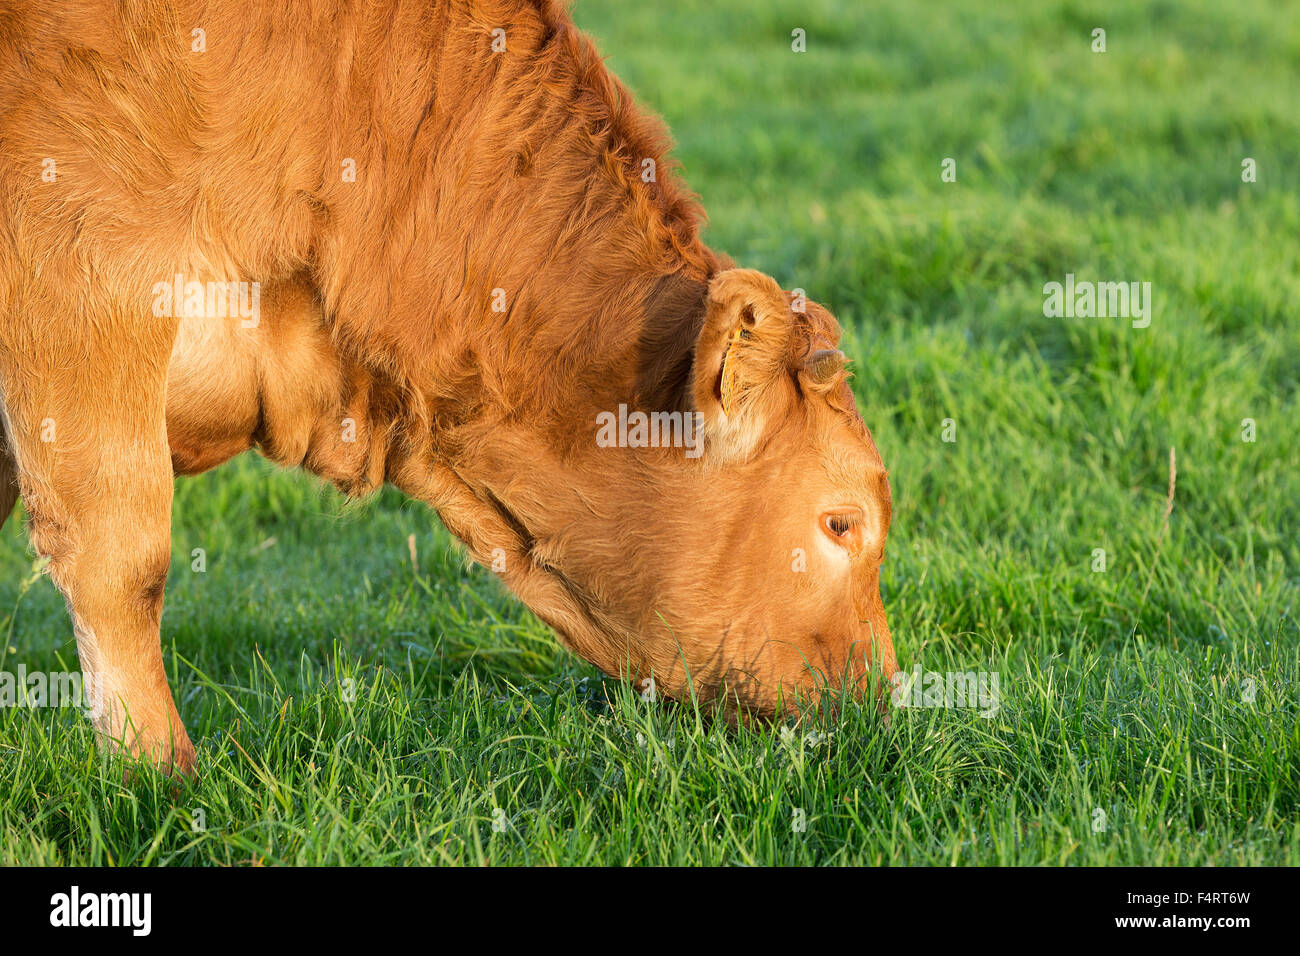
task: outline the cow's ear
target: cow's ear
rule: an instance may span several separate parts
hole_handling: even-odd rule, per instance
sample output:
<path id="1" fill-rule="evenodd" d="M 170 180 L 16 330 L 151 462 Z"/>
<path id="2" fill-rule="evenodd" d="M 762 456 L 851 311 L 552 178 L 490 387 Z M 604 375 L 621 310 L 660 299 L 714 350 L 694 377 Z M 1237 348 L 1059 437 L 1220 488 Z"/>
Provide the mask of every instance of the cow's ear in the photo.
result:
<path id="1" fill-rule="evenodd" d="M 695 411 L 701 414 L 711 458 L 748 456 L 772 417 L 783 413 L 792 396 L 788 366 L 794 315 L 784 294 L 774 279 L 754 270 L 732 269 L 719 273 L 709 284 L 705 319 L 696 344 L 692 373 L 692 394 Z"/>

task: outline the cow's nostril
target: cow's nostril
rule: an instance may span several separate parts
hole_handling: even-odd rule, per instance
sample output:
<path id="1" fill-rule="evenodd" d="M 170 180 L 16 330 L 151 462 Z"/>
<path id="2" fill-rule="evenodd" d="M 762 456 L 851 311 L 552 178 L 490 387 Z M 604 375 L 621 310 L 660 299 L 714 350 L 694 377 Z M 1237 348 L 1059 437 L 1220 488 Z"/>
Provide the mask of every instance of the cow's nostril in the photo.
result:
<path id="1" fill-rule="evenodd" d="M 849 506 L 835 509 L 822 513 L 819 524 L 822 530 L 834 543 L 842 547 L 852 555 L 861 550 L 864 542 L 864 515 L 860 508 Z"/>

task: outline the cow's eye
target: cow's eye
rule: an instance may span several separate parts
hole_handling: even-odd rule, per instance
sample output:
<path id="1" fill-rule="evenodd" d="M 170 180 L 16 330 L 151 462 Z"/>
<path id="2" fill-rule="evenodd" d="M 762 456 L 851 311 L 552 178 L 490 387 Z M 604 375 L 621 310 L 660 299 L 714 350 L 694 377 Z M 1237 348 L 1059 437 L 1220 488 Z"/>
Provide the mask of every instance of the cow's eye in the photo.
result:
<path id="1" fill-rule="evenodd" d="M 862 548 L 864 541 L 864 514 L 860 508 L 849 506 L 834 509 L 823 513 L 820 517 L 820 525 L 823 532 L 835 543 L 844 548 L 851 554 L 855 554 Z"/>
<path id="2" fill-rule="evenodd" d="M 850 516 L 836 513 L 828 516 L 828 526 L 832 533 L 837 536 L 842 536 L 847 533 L 853 527 L 853 522 Z"/>

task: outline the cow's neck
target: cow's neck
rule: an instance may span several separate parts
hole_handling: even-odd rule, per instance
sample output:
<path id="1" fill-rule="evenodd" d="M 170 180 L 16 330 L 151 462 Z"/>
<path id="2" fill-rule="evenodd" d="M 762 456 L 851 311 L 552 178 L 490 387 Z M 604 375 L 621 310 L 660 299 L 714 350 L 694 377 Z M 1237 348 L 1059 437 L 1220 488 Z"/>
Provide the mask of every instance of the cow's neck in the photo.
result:
<path id="1" fill-rule="evenodd" d="M 330 216 L 311 254 L 327 312 L 338 322 L 340 339 L 376 368 L 395 369 L 441 413 L 459 416 L 481 399 L 521 415 L 568 414 L 578 396 L 625 397 L 653 383 L 664 349 L 679 348 L 680 314 L 719 265 L 697 234 L 702 211 L 674 173 L 663 126 L 642 112 L 559 5 L 524 6 L 514 14 L 501 52 L 475 16 L 439 4 L 435 25 L 421 30 L 395 29 L 381 10 L 359 14 L 377 22 L 358 22 L 349 78 L 338 90 L 338 126 L 345 134 L 349 175 L 339 176 L 337 155 L 323 153 L 320 204 Z M 628 370 L 627 361 L 648 349 L 652 357 L 646 369 Z"/>
<path id="2" fill-rule="evenodd" d="M 531 469 L 544 457 L 555 470 L 582 459 L 596 446 L 599 416 L 606 411 L 687 412 L 689 404 L 688 384 L 694 346 L 703 318 L 707 282 L 688 274 L 624 277 L 624 288 L 639 284 L 645 291 L 622 311 L 607 309 L 592 318 L 588 329 L 564 329 L 560 317 L 516 315 L 510 321 L 523 325 L 533 321 L 535 334 L 515 334 L 499 329 L 476 330 L 467 323 L 452 330 L 461 347 L 439 355 L 440 376 L 403 376 L 407 400 L 398 406 L 397 421 L 375 425 L 394 434 L 389 470 L 396 476 L 409 469 L 412 460 L 455 467 L 460 474 L 507 485 L 517 471 Z"/>
<path id="3" fill-rule="evenodd" d="M 641 112 L 560 7 L 523 7 L 511 22 L 504 53 L 489 49 L 480 23 L 452 23 L 461 13 L 441 5 L 436 29 L 359 28 L 350 74 L 338 91 L 338 121 L 355 177 L 338 177 L 336 155 L 325 156 L 320 205 L 329 210 L 328 223 L 312 250 L 313 270 L 339 343 L 367 367 L 391 376 L 407 396 L 399 446 L 413 449 L 428 432 L 430 458 L 470 469 L 526 467 L 526 459 L 485 462 L 513 440 L 568 460 L 595 441 L 594 416 L 623 404 L 649 410 L 679 410 L 709 278 L 723 265 L 697 236 L 701 210 L 672 170 L 665 131 Z M 475 38 L 472 50 L 450 38 Z M 404 64 L 397 80 L 385 65 Z"/>

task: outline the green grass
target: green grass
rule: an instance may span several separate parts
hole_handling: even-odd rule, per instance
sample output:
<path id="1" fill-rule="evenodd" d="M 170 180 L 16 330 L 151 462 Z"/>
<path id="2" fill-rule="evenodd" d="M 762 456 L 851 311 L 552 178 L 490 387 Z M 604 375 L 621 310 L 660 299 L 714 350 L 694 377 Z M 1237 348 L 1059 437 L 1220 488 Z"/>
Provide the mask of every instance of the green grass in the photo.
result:
<path id="1" fill-rule="evenodd" d="M 1300 23 L 1281 2 L 912 3 L 691 2 L 636 4 L 579 0 L 576 18 L 599 37 L 612 67 L 673 126 L 686 176 L 710 209 L 710 242 L 832 307 L 845 324 L 860 406 L 891 471 L 896 509 L 882 587 L 902 667 L 1000 674 L 1000 709 L 897 709 L 889 725 L 859 709 L 806 725 L 723 731 L 700 724 L 692 707 L 647 703 L 572 657 L 484 571 L 466 567 L 432 513 L 390 491 L 347 509 L 312 480 L 247 458 L 178 485 L 163 641 L 176 698 L 201 755 L 203 779 L 176 792 L 152 776 L 123 785 L 120 766 L 95 752 L 86 722 L 67 711 L 0 710 L 0 863 L 180 864 L 319 863 L 1300 864 L 1300 633 L 1293 615 L 1300 582 L 1300 406 L 1300 111 Z M 0 632 L 7 632 L 2 668 L 77 669 L 63 600 L 33 566 L 18 521 L 0 535 Z M 1134 330 L 1125 319 L 1045 319 L 1041 286 L 1072 272 L 1082 279 L 1152 281 L 1156 306 L 1151 328 Z M 1170 447 L 1179 455 L 1175 502 L 1165 530 Z M 1093 27 L 1107 28 L 1108 53 L 1089 51 Z M 790 52 L 792 28 L 808 30 L 808 53 Z M 957 183 L 940 182 L 942 158 L 957 159 Z M 1244 156 L 1258 161 L 1258 183 L 1240 181 Z M 207 572 L 190 571 L 193 548 L 206 550 Z M 1257 441 L 1241 440 L 1243 418 L 1256 420 Z M 956 443 L 941 441 L 942 420 L 956 421 Z M 1107 570 L 1092 571 L 1095 548 L 1106 550 Z"/>

